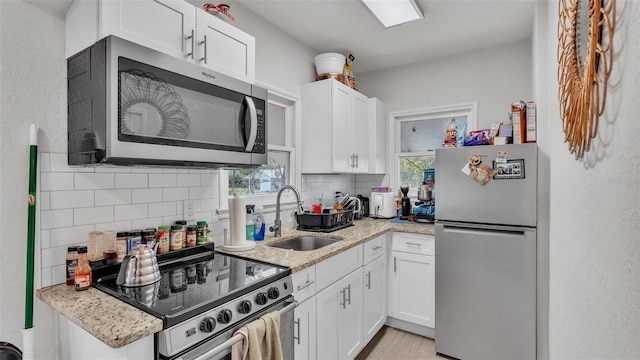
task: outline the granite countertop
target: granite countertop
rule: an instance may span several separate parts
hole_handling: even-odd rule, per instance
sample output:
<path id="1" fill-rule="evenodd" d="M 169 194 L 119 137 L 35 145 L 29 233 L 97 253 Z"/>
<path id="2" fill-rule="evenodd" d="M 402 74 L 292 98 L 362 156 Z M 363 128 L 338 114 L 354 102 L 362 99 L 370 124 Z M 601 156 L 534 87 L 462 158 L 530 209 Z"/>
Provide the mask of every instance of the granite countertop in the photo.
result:
<path id="1" fill-rule="evenodd" d="M 114 297 L 94 288 L 83 291 L 76 291 L 65 283 L 36 290 L 37 297 L 56 311 L 112 348 L 118 348 L 162 330 L 162 320 L 138 309 Z M 248 258 L 290 267 L 294 273 L 389 231 L 394 231 L 427 234 L 434 234 L 434 226 L 425 224 L 397 223 L 386 220 L 367 219 L 354 221 L 354 226 L 330 233 L 316 233 L 294 230 L 285 231 L 282 237 L 276 238 L 269 236 L 263 241 L 259 241 L 254 249 L 240 252 L 230 252 L 216 246 L 216 252 L 229 253 Z M 271 244 L 298 236 L 311 234 L 326 237 L 337 238 L 342 240 L 313 251 L 296 251 L 270 247 Z"/>

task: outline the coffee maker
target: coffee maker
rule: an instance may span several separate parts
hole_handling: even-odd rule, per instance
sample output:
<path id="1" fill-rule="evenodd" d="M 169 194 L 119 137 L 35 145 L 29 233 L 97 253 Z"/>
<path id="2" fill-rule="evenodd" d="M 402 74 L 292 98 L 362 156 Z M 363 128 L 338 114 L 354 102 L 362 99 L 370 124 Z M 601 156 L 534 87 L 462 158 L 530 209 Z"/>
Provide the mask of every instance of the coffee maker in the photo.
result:
<path id="1" fill-rule="evenodd" d="M 409 186 L 407 185 L 401 185 L 400 190 L 403 196 L 402 195 L 401 202 L 401 208 L 402 210 L 401 215 L 401 219 L 407 219 L 412 213 L 412 208 L 411 201 L 408 195 L 409 190 Z"/>

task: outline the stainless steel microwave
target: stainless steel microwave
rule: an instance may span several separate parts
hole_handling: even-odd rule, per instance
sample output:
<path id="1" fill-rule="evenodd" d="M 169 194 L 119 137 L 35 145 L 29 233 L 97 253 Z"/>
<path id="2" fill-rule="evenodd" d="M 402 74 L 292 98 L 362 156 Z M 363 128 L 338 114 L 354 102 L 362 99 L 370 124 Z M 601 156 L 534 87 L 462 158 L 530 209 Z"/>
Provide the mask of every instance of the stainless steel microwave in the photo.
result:
<path id="1" fill-rule="evenodd" d="M 267 163 L 267 91 L 259 87 L 209 70 L 183 59 L 176 58 L 110 35 L 68 59 L 68 165 L 95 165 L 99 164 L 184 166 L 197 167 L 249 167 Z"/>

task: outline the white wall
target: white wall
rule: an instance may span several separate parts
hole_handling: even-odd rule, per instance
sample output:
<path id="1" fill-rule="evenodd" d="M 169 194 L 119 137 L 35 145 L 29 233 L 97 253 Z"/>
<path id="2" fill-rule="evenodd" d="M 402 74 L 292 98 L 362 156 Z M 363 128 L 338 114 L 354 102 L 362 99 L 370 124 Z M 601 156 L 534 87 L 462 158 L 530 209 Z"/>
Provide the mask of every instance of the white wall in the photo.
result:
<path id="1" fill-rule="evenodd" d="M 547 104 L 538 118 L 544 123 L 545 141 L 539 143 L 542 152 L 548 156 L 550 176 L 549 201 L 549 358 L 600 359 L 636 359 L 640 358 L 640 218 L 640 124 L 637 119 L 640 108 L 640 69 L 637 64 L 640 54 L 640 2 L 617 0 L 617 25 L 614 41 L 613 73 L 609 82 L 605 114 L 600 119 L 598 134 L 584 160 L 576 160 L 568 151 L 563 136 L 557 98 L 557 62 L 556 58 L 558 1 L 548 2 L 544 21 L 548 21 L 545 49 L 535 60 L 548 66 L 541 68 L 537 80 L 547 97 Z"/>
<path id="2" fill-rule="evenodd" d="M 478 101 L 478 127 L 487 129 L 492 122 L 509 120 L 507 116 L 511 109 L 511 102 L 533 100 L 533 91 L 531 78 L 532 56 L 531 41 L 527 40 L 509 44 L 437 59 L 400 68 L 371 73 L 355 74 L 359 90 L 370 97 L 378 97 L 386 103 L 389 112 L 463 103 Z"/>

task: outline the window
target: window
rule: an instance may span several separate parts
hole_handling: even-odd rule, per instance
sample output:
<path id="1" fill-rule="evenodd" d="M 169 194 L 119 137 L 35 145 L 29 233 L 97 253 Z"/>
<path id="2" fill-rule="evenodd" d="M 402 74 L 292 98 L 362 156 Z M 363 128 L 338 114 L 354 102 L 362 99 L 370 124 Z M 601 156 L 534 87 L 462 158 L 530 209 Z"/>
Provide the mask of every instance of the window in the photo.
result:
<path id="1" fill-rule="evenodd" d="M 446 128 L 453 117 L 461 132 L 466 126 L 466 133 L 476 128 L 476 119 L 477 103 L 457 105 L 391 113 L 391 117 L 394 124 L 394 135 L 395 143 L 394 152 L 395 176 L 392 176 L 392 187 L 398 188 L 402 185 L 410 185 L 410 196 L 415 196 L 417 189 L 423 182 L 424 170 L 435 167 L 435 149 L 442 147 L 442 143 L 446 135 Z"/>
<path id="2" fill-rule="evenodd" d="M 237 193 L 242 196 L 252 196 L 252 203 L 260 204 L 275 203 L 275 196 L 283 185 L 295 183 L 295 146 L 295 135 L 296 99 L 269 90 L 269 97 L 267 114 L 268 128 L 268 159 L 267 164 L 256 168 L 227 170 L 222 172 L 221 183 L 221 198 Z"/>

